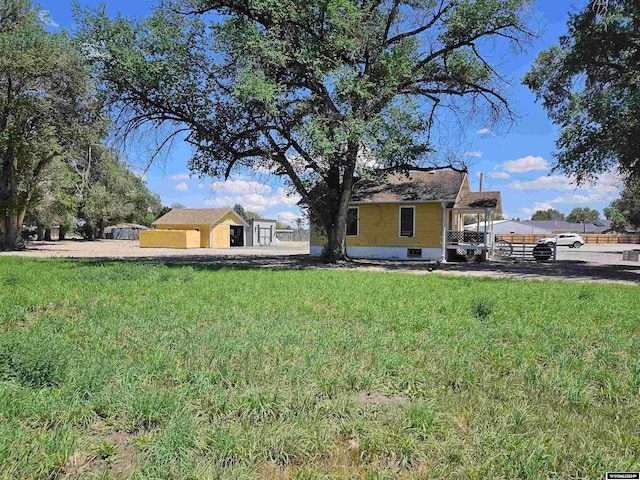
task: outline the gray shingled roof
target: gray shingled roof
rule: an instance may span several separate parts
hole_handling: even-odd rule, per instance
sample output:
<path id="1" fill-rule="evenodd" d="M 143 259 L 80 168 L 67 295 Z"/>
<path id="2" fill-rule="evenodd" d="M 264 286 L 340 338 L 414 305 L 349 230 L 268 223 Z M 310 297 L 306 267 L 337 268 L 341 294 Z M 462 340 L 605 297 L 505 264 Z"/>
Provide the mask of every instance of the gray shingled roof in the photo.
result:
<path id="1" fill-rule="evenodd" d="M 355 203 L 398 202 L 433 201 L 455 201 L 464 179 L 465 173 L 446 170 L 429 172 L 410 172 L 409 175 L 403 174 L 393 174 L 380 181 L 360 180 L 354 185 L 351 202 Z"/>
<path id="2" fill-rule="evenodd" d="M 226 215 L 230 212 L 234 212 L 234 210 L 230 208 L 204 208 L 200 209 L 192 208 L 180 208 L 176 209 L 172 209 L 164 215 L 153 222 L 153 225 L 174 224 L 195 224 L 214 225 Z"/>
<path id="3" fill-rule="evenodd" d="M 596 223 L 587 223 L 584 227 L 582 223 L 570 223 L 564 220 L 525 220 L 524 223 L 555 232 L 584 233 L 582 232 L 591 233 L 601 233 L 608 230 L 610 225 L 610 222 L 606 220 L 601 220 Z"/>

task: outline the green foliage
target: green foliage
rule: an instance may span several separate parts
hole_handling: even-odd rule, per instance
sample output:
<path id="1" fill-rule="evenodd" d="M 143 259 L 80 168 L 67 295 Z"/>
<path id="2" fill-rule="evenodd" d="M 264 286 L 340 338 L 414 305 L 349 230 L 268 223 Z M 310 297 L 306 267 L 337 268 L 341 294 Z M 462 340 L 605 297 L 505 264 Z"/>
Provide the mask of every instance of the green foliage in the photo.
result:
<path id="1" fill-rule="evenodd" d="M 83 223 L 81 231 L 88 238 L 100 236 L 106 226 L 122 222 L 135 223 L 149 225 L 157 218 L 162 209 L 160 198 L 148 190 L 143 180 L 129 170 L 113 151 L 105 147 L 93 148 L 90 160 L 85 166 L 82 175 L 84 183 L 79 200 L 77 216 Z"/>
<path id="2" fill-rule="evenodd" d="M 494 308 L 494 302 L 490 300 L 484 299 L 480 299 L 472 302 L 471 309 L 473 314 L 477 319 L 484 320 L 491 316 L 493 312 Z"/>
<path id="3" fill-rule="evenodd" d="M 588 207 L 575 207 L 569 214 L 566 218 L 567 222 L 574 223 L 581 223 L 583 224 L 592 223 L 600 218 L 600 214 L 598 210 L 592 209 Z"/>
<path id="4" fill-rule="evenodd" d="M 634 0 L 613 0 L 606 2 L 590 2 L 579 11 L 569 15 L 568 32 L 559 39 L 559 44 L 540 53 L 533 67 L 523 80 L 532 89 L 552 120 L 560 129 L 560 136 L 556 143 L 557 149 L 558 169 L 583 181 L 597 178 L 598 174 L 619 169 L 625 178 L 640 178 L 640 164 L 637 160 L 640 147 L 640 97 L 637 92 L 640 57 L 638 53 L 638 39 L 640 35 L 640 5 Z M 598 5 L 607 7 L 598 11 Z"/>
<path id="5" fill-rule="evenodd" d="M 242 205 L 238 204 L 236 204 L 233 208 L 245 221 L 252 220 L 257 220 L 262 218 L 262 217 L 259 213 L 251 211 L 246 211 Z"/>
<path id="6" fill-rule="evenodd" d="M 620 198 L 611 202 L 610 206 L 604 209 L 604 213 L 607 219 L 612 220 L 611 228 L 617 232 L 624 232 L 627 226 L 634 228 L 640 228 L 640 182 L 636 181 L 629 183 L 621 193 Z"/>
<path id="7" fill-rule="evenodd" d="M 532 36 L 523 19 L 531 0 L 361 2 L 353 0 L 329 0 L 324 2 L 260 1 L 229 0 L 218 2 L 180 0 L 169 4 L 163 2 L 147 20 L 110 19 L 103 10 L 77 12 L 81 41 L 92 46 L 87 52 L 99 75 L 106 97 L 125 122 L 124 130 L 135 130 L 147 123 L 168 128 L 167 142 L 188 130 L 195 154 L 188 164 L 191 170 L 203 175 L 228 176 L 234 168 L 259 166 L 287 178 L 331 239 L 335 238 L 344 256 L 347 207 L 356 173 L 376 177 L 417 168 L 466 167 L 436 150 L 432 130 L 436 117 L 469 112 L 479 121 L 493 121 L 513 115 L 501 90 L 507 85 L 493 64 L 496 46 L 521 48 Z"/>
<path id="8" fill-rule="evenodd" d="M 67 193 L 56 195 L 46 185 L 53 183 L 56 176 L 64 176 L 60 162 L 67 157 L 77 144 L 89 135 L 100 117 L 89 73 L 66 33 L 49 33 L 40 21 L 38 12 L 29 0 L 9 0 L 0 3 L 0 49 L 3 53 L 0 57 L 0 152 L 0 208 L 2 214 L 3 245 L 9 248 L 19 246 L 19 233 L 26 213 L 42 203 L 45 196 L 52 215 L 65 203 L 72 201 Z"/>
<path id="9" fill-rule="evenodd" d="M 549 209 L 545 210 L 538 210 L 532 215 L 531 220 L 565 220 L 565 215 L 562 213 L 554 209 Z"/>

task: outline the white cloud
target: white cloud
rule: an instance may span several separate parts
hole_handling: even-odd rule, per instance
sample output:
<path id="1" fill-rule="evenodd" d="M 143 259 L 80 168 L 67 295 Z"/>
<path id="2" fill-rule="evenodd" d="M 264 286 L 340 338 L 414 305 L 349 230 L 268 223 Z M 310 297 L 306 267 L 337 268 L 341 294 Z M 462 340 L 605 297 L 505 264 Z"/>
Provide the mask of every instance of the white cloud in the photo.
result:
<path id="1" fill-rule="evenodd" d="M 540 210 L 546 210 L 553 209 L 553 207 L 550 203 L 544 202 L 535 202 L 532 208 L 521 208 L 520 211 L 526 214 L 531 215 L 537 211 Z"/>
<path id="2" fill-rule="evenodd" d="M 575 190 L 576 187 L 570 178 L 559 175 L 552 175 L 550 176 L 543 176 L 533 180 L 527 181 L 514 181 L 509 184 L 508 187 L 519 190 L 547 189 L 561 191 L 568 191 Z"/>
<path id="3" fill-rule="evenodd" d="M 132 171 L 133 174 L 140 179 L 144 181 L 147 181 L 148 176 L 146 172 L 144 172 Z"/>
<path id="4" fill-rule="evenodd" d="M 569 195 L 555 198 L 556 199 L 551 200 L 551 203 L 573 203 L 571 204 L 580 203 L 587 203 L 596 202 L 602 198 L 598 195 L 593 194 L 589 195 L 575 194 L 571 194 L 573 195 Z"/>
<path id="5" fill-rule="evenodd" d="M 206 205 L 219 207 L 240 204 L 247 210 L 262 212 L 269 208 L 284 205 L 291 206 L 297 204 L 301 197 L 295 194 L 289 195 L 285 188 L 278 188 L 275 193 L 268 195 L 257 193 L 250 193 L 232 196 L 233 195 L 220 195 L 204 201 Z M 226 193 L 234 193 L 232 192 L 223 192 Z"/>
<path id="6" fill-rule="evenodd" d="M 167 177 L 171 180 L 186 180 L 191 178 L 191 175 L 189 174 L 174 174 Z"/>
<path id="7" fill-rule="evenodd" d="M 563 192 L 576 192 L 571 195 L 560 196 L 551 201 L 553 203 L 582 203 L 606 201 L 610 201 L 619 194 L 622 183 L 618 175 L 612 173 L 608 173 L 600 176 L 594 184 L 590 184 L 576 185 L 575 180 L 571 178 L 558 175 L 544 176 L 533 180 L 525 181 L 514 181 L 508 184 L 508 187 L 519 190 L 553 190 Z"/>
<path id="8" fill-rule="evenodd" d="M 463 154 L 464 156 L 477 157 L 482 157 L 482 152 L 478 151 L 468 151 Z"/>
<path id="9" fill-rule="evenodd" d="M 184 182 L 182 182 L 177 185 L 176 185 L 175 189 L 179 191 L 183 192 L 188 190 L 188 187 L 186 183 Z"/>
<path id="10" fill-rule="evenodd" d="M 198 184 L 197 187 L 198 189 L 202 189 L 204 188 L 204 184 Z"/>
<path id="11" fill-rule="evenodd" d="M 212 191 L 219 193 L 242 195 L 253 194 L 251 193 L 266 194 L 271 192 L 271 186 L 254 181 L 247 181 L 240 179 L 236 179 L 232 180 L 227 180 L 223 182 L 212 182 L 211 187 Z"/>
<path id="12" fill-rule="evenodd" d="M 551 168 L 551 164 L 542 157 L 529 155 L 529 156 L 519 158 L 515 160 L 505 162 L 502 164 L 496 166 L 495 169 L 502 169 L 507 172 L 516 173 L 524 173 L 534 171 L 547 170 Z"/>
<path id="13" fill-rule="evenodd" d="M 475 133 L 482 135 L 495 136 L 494 132 L 491 129 L 487 128 L 483 128 L 479 130 Z"/>
<path id="14" fill-rule="evenodd" d="M 510 178 L 510 175 L 508 173 L 504 172 L 491 172 L 493 173 L 489 173 L 486 175 L 490 178 L 499 179 L 506 179 Z"/>
<path id="15" fill-rule="evenodd" d="M 302 217 L 300 214 L 296 214 L 292 212 L 286 211 L 282 212 L 280 212 L 275 214 L 271 214 L 270 217 L 274 218 L 280 221 L 291 225 L 295 223 L 295 220 Z"/>
<path id="16" fill-rule="evenodd" d="M 48 10 L 42 10 L 38 11 L 38 18 L 40 22 L 46 26 L 56 28 L 60 27 L 60 25 L 52 19 Z"/>

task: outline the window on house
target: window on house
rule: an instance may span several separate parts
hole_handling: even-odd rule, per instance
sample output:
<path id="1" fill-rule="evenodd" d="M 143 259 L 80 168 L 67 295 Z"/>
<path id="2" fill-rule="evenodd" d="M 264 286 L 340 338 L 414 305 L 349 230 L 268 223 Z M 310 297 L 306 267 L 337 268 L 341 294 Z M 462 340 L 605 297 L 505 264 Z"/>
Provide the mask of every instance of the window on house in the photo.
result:
<path id="1" fill-rule="evenodd" d="M 347 218 L 347 230 L 346 234 L 350 236 L 357 236 L 359 233 L 359 221 L 358 216 L 359 210 L 356 206 L 348 209 Z"/>
<path id="2" fill-rule="evenodd" d="M 414 221 L 415 211 L 414 207 L 400 207 L 400 237 L 414 237 Z"/>
<path id="3" fill-rule="evenodd" d="M 410 248 L 408 249 L 407 250 L 407 257 L 410 258 L 422 258 L 422 249 L 416 248 Z"/>

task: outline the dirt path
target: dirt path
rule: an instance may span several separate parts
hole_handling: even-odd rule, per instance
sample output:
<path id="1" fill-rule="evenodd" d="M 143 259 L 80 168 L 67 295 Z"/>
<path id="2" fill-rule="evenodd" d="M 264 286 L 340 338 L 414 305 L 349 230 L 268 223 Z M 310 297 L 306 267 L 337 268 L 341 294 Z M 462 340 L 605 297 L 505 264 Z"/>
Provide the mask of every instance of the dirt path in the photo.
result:
<path id="1" fill-rule="evenodd" d="M 622 261 L 622 250 L 640 247 L 637 245 L 608 245 L 586 246 L 578 250 L 558 251 L 558 262 L 546 263 L 522 261 L 475 263 L 449 263 L 440 265 L 422 261 L 358 260 L 336 265 L 326 265 L 318 259 L 309 257 L 309 247 L 307 242 L 287 242 L 277 246 L 221 249 L 191 249 L 187 250 L 151 248 L 141 249 L 136 241 L 100 240 L 92 241 L 33 242 L 25 252 L 1 252 L 0 255 L 15 255 L 38 258 L 57 257 L 109 260 L 136 260 L 198 265 L 205 268 L 220 267 L 303 269 L 341 269 L 422 274 L 437 273 L 497 278 L 616 282 L 638 285 L 640 281 L 640 263 Z"/>

